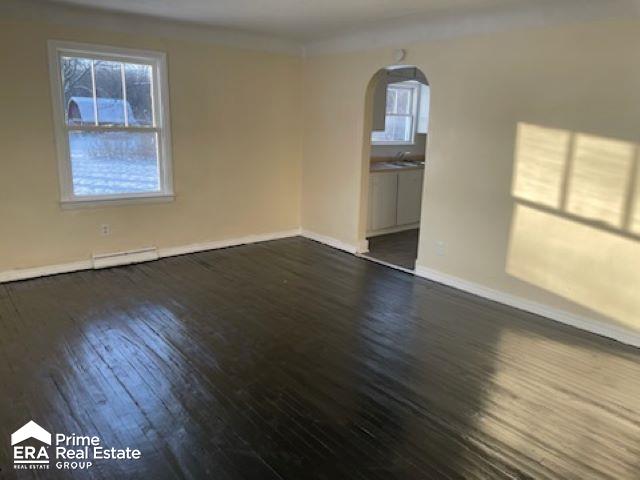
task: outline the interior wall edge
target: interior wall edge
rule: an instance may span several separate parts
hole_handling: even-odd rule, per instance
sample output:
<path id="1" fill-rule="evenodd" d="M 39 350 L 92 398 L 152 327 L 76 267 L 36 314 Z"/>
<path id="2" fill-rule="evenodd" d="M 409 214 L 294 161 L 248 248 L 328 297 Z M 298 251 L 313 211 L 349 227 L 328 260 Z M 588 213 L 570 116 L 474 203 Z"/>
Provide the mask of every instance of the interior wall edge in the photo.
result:
<path id="1" fill-rule="evenodd" d="M 361 246 L 355 244 L 347 243 L 332 237 L 328 236 L 306 229 L 301 229 L 301 236 L 313 240 L 331 247 L 339 249 L 352 254 L 361 253 L 360 250 Z"/>
<path id="2" fill-rule="evenodd" d="M 297 228 L 295 229 L 260 234 L 256 234 L 240 237 L 185 245 L 173 247 L 161 248 L 157 250 L 158 257 L 162 258 L 204 251 L 224 248 L 292 237 L 300 235 L 301 230 Z M 22 280 L 78 271 L 94 269 L 94 263 L 92 259 L 88 259 L 68 263 L 29 268 L 0 271 L 0 283 L 5 283 Z M 139 263 L 128 260 L 119 264 L 115 263 L 109 266 L 125 265 L 132 263 Z"/>
<path id="3" fill-rule="evenodd" d="M 570 326 L 632 346 L 640 348 L 640 333 L 610 324 L 598 320 L 575 314 L 498 290 L 423 266 L 416 266 L 415 275 L 493 301 L 556 321 Z"/>
<path id="4" fill-rule="evenodd" d="M 200 243 L 191 244 L 175 247 L 161 248 L 158 253 L 160 258 L 200 252 L 208 250 L 212 250 L 236 246 L 292 237 L 300 235 L 300 228 L 290 230 L 280 231 L 262 234 L 254 234 L 236 238 Z"/>

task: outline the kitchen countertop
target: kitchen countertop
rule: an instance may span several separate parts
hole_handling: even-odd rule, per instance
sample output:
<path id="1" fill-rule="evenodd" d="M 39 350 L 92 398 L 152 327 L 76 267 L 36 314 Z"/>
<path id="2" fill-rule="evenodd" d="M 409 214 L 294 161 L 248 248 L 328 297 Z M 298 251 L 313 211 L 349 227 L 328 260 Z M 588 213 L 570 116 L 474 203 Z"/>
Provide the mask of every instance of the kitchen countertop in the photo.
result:
<path id="1" fill-rule="evenodd" d="M 370 167 L 370 172 L 402 171 L 413 170 L 424 170 L 424 162 L 403 162 L 381 161 L 377 162 L 371 162 Z"/>

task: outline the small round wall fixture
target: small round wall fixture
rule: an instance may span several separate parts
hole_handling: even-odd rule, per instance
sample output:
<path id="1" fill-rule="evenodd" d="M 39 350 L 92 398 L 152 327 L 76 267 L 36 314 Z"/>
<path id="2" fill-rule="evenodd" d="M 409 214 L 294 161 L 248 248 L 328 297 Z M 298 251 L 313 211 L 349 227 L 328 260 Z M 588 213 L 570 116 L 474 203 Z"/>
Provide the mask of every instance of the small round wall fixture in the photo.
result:
<path id="1" fill-rule="evenodd" d="M 395 62 L 395 63 L 399 63 L 403 61 L 406 57 L 406 50 L 404 49 L 396 49 L 393 54 L 393 58 Z"/>

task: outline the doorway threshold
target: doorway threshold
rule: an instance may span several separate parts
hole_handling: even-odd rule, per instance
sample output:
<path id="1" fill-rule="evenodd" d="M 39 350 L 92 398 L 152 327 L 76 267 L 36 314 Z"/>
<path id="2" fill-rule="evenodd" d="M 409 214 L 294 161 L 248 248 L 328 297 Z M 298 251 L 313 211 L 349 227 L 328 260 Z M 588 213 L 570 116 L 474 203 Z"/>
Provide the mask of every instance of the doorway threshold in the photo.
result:
<path id="1" fill-rule="evenodd" d="M 384 266 L 410 274 L 415 276 L 415 270 L 403 267 L 371 256 L 365 253 L 357 253 L 356 256 Z"/>

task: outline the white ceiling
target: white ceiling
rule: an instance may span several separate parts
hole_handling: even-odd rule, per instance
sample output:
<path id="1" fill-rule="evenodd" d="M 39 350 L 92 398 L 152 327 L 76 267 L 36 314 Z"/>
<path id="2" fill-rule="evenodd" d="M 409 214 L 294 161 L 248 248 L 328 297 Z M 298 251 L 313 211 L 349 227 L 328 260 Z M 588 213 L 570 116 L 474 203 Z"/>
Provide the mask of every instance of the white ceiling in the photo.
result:
<path id="1" fill-rule="evenodd" d="M 640 17 L 640 0 L 0 0 L 0 18 L 28 19 L 74 26 L 87 25 L 97 29 L 183 38 L 256 50 L 278 52 L 296 55 L 308 55 L 364 50 L 383 47 L 403 47 L 413 43 L 514 29 L 531 28 L 605 19 Z"/>
<path id="2" fill-rule="evenodd" d="M 120 12 L 125 12 L 241 30 L 270 35 L 302 42 L 310 42 L 330 37 L 334 35 L 405 17 L 428 19 L 432 17 L 473 14 L 517 8 L 534 8 L 551 0 L 50 0 L 51 3 L 63 3 Z M 572 0 L 552 0 L 555 5 L 576 1 Z"/>

